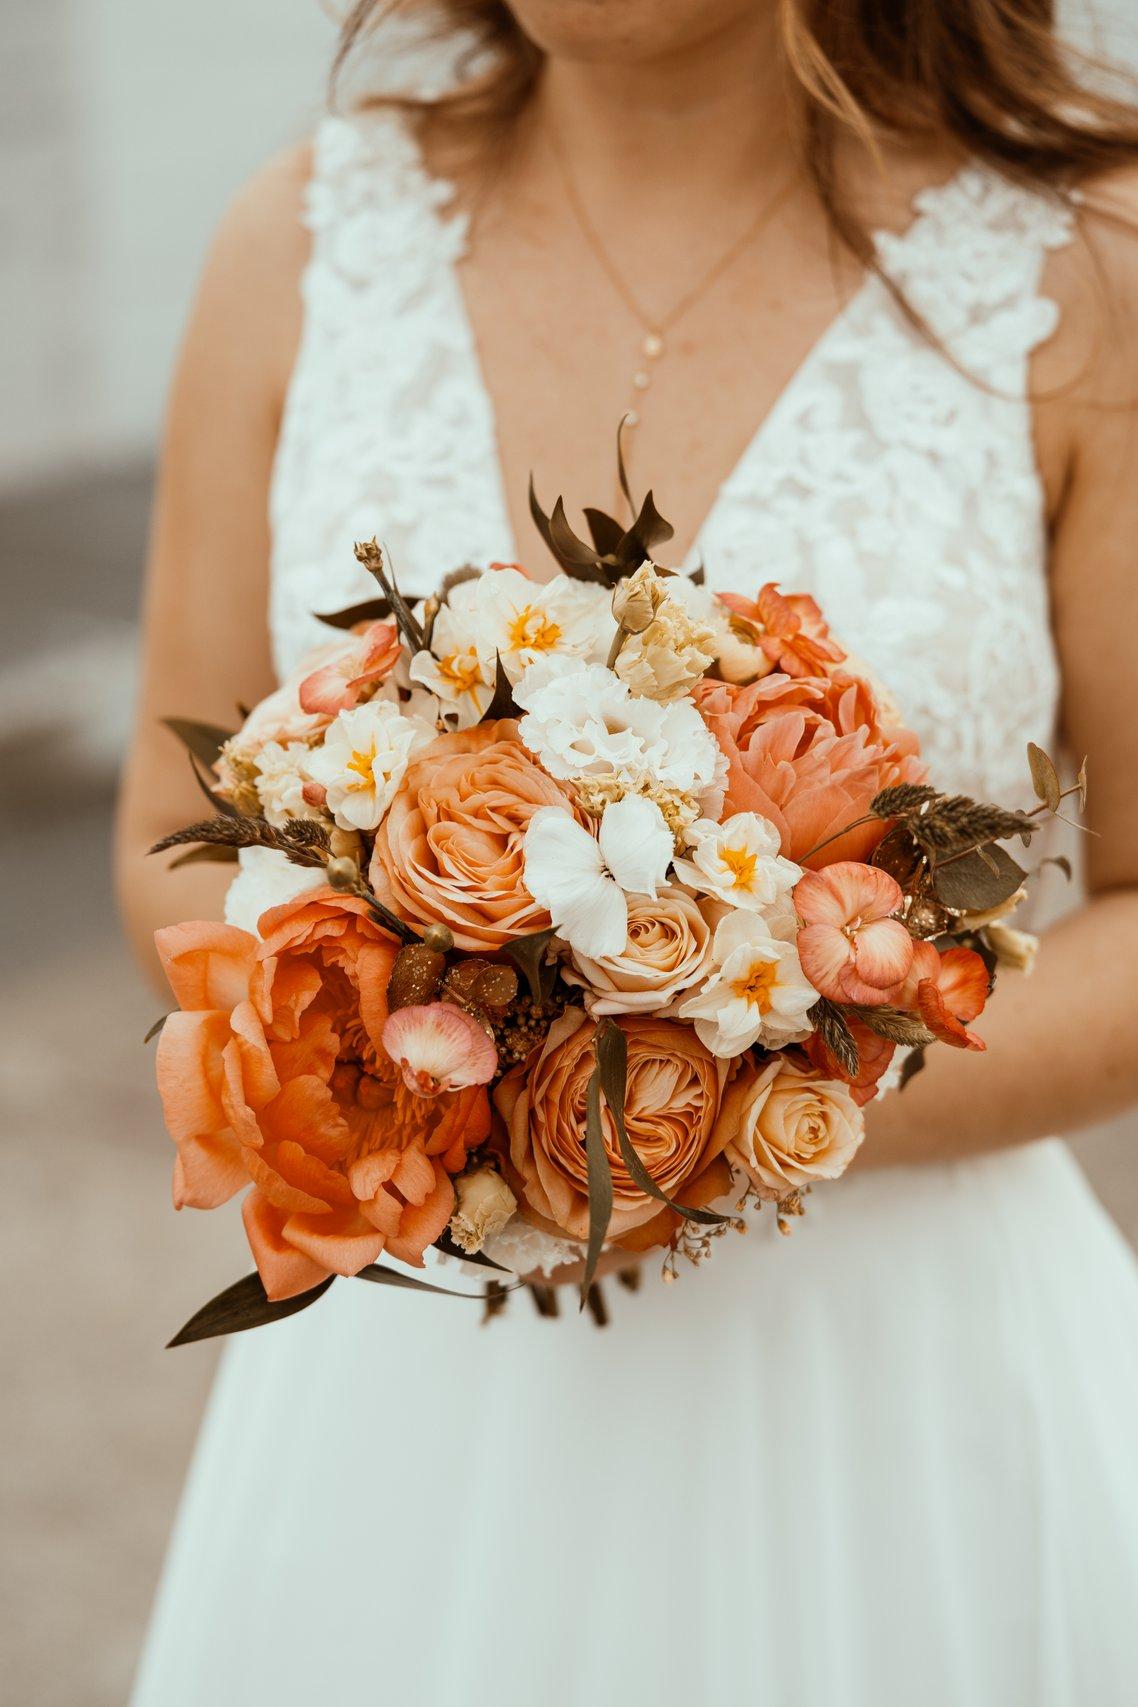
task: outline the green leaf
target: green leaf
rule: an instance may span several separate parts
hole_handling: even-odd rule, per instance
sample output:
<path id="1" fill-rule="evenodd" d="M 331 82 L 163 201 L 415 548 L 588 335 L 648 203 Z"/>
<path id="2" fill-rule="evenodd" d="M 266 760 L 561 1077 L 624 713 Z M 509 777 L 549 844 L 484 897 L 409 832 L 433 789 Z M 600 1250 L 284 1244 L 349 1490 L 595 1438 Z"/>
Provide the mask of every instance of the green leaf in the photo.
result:
<path id="1" fill-rule="evenodd" d="M 232 732 L 208 723 L 176 718 L 162 718 L 160 723 L 175 736 L 192 756 L 211 769 L 216 763 L 223 745 L 232 738 Z"/>
<path id="2" fill-rule="evenodd" d="M 168 1013 L 160 1016 L 151 1026 L 146 1033 L 143 1039 L 143 1043 L 147 1044 L 160 1034 L 163 1029 L 168 1018 L 170 1018 Z"/>
<path id="3" fill-rule="evenodd" d="M 272 1301 L 268 1299 L 259 1274 L 253 1273 L 232 1285 L 200 1309 L 169 1343 L 167 1349 L 186 1344 L 243 1331 L 286 1318 L 308 1308 L 331 1286 L 334 1276 L 329 1276 L 312 1289 L 287 1299 Z"/>
<path id="4" fill-rule="evenodd" d="M 545 960 L 549 945 L 556 933 L 553 928 L 514 939 L 504 946 L 503 951 L 506 957 L 514 963 L 526 979 L 534 1004 L 542 1006 L 549 995 L 556 972 L 555 968 L 546 965 Z"/>
<path id="5" fill-rule="evenodd" d="M 513 696 L 512 686 L 504 668 L 500 654 L 496 654 L 496 665 L 495 687 L 492 699 L 479 721 L 484 723 L 506 718 L 516 718 L 521 714 Z"/>
<path id="6" fill-rule="evenodd" d="M 586 1114 L 586 1149 L 589 1214 L 589 1232 L 584 1271 L 580 1292 L 581 1308 L 585 1307 L 594 1278 L 601 1251 L 611 1220 L 613 1205 L 613 1184 L 610 1164 L 605 1147 L 601 1114 L 601 1070 L 599 1060 L 595 1065 L 587 1087 Z"/>
<path id="7" fill-rule="evenodd" d="M 627 1043 L 624 1032 L 613 1020 L 609 1019 L 602 1024 L 596 1038 L 596 1055 L 600 1087 L 616 1128 L 621 1157 L 632 1179 L 639 1189 L 685 1219 L 705 1225 L 721 1225 L 728 1217 L 708 1209 L 685 1206 L 674 1200 L 651 1176 L 628 1137 L 624 1114 L 627 1072 Z"/>
<path id="8" fill-rule="evenodd" d="M 1057 811 L 1061 802 L 1062 790 L 1056 766 L 1048 754 L 1034 742 L 1029 742 L 1027 749 L 1032 781 L 1037 798 L 1053 812 Z"/>
<path id="9" fill-rule="evenodd" d="M 382 620 L 391 616 L 392 608 L 390 600 L 384 596 L 366 600 L 338 611 L 325 613 L 315 613 L 315 620 L 339 630 L 351 630 L 358 622 Z"/>
<path id="10" fill-rule="evenodd" d="M 956 911 L 985 911 L 1004 902 L 1018 889 L 1026 876 L 1025 870 L 999 844 L 991 843 L 982 852 L 974 850 L 948 860 L 933 868 L 933 882 L 937 898 L 946 906 Z"/>
<path id="11" fill-rule="evenodd" d="M 170 861 L 167 869 L 172 870 L 198 863 L 238 863 L 238 848 L 232 845 L 217 843 L 205 843 L 189 848 Z"/>

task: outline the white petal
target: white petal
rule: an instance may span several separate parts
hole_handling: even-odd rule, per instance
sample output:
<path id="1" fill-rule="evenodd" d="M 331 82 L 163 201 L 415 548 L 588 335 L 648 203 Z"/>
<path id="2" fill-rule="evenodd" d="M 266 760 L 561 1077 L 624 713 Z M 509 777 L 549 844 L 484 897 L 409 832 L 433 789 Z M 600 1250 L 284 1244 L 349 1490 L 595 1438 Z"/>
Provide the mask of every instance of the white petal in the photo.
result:
<path id="1" fill-rule="evenodd" d="M 658 887 L 664 883 L 674 851 L 674 840 L 658 805 L 642 796 L 627 795 L 608 807 L 603 816 L 599 833 L 600 849 L 606 865 L 623 890 L 655 897 Z"/>
<path id="2" fill-rule="evenodd" d="M 587 887 L 602 877 L 603 856 L 596 841 L 563 807 L 543 807 L 534 813 L 527 828 L 524 846 L 526 888 L 538 903 L 555 913 L 561 900 L 575 896 L 583 884 Z"/>
<path id="3" fill-rule="evenodd" d="M 628 909 L 624 894 L 615 882 L 606 877 L 599 877 L 570 900 L 564 901 L 558 911 L 550 910 L 558 932 L 578 954 L 593 959 L 617 956 L 626 948 L 628 935 Z"/>

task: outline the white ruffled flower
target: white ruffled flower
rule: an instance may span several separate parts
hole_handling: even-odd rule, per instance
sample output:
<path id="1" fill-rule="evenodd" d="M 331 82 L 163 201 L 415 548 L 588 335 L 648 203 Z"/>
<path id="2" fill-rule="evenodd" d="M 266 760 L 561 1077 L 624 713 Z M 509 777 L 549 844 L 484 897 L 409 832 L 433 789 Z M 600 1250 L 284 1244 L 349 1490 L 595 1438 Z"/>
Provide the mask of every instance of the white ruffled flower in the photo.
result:
<path id="1" fill-rule="evenodd" d="M 308 777 L 326 790 L 326 805 L 340 829 L 370 831 L 377 828 L 401 783 L 411 755 L 431 738 L 427 728 L 402 716 L 397 707 L 389 701 L 376 699 L 340 714 L 330 723 L 321 746 L 309 752 L 307 767 Z"/>
<path id="2" fill-rule="evenodd" d="M 227 891 L 224 906 L 224 921 L 253 935 L 258 935 L 258 921 L 264 912 L 324 885 L 326 880 L 323 868 L 298 867 L 281 852 L 262 847 L 240 849 L 238 870 Z"/>
<path id="3" fill-rule="evenodd" d="M 744 811 L 719 824 L 709 819 L 700 820 L 687 831 L 688 849 L 685 857 L 676 861 L 676 873 L 680 880 L 696 891 L 716 897 L 734 907 L 764 912 L 786 898 L 803 873 L 799 866 L 780 855 L 780 835 L 770 821 L 754 813 Z"/>
<path id="4" fill-rule="evenodd" d="M 628 931 L 627 892 L 654 897 L 666 879 L 675 841 L 657 805 L 641 796 L 628 795 L 606 809 L 595 838 L 564 807 L 542 807 L 530 819 L 525 838 L 525 886 L 536 902 L 547 909 L 556 930 L 577 953 L 596 959 L 620 954 L 626 946 Z"/>
<path id="5" fill-rule="evenodd" d="M 270 824 L 280 827 L 292 819 L 313 817 L 313 811 L 304 800 L 303 791 L 310 748 L 305 741 L 293 741 L 283 744 L 278 741 L 268 741 L 258 751 L 255 761 L 256 768 L 255 787 L 263 814 Z"/>
<path id="6" fill-rule="evenodd" d="M 728 914 L 717 927 L 712 951 L 716 969 L 699 991 L 679 1006 L 680 1017 L 692 1020 L 703 1044 L 720 1058 L 734 1058 L 757 1042 L 775 1050 L 808 1037 L 812 1029 L 806 1015 L 819 998 L 802 971 L 794 944 L 774 937 L 762 917 L 752 911 L 738 909 Z"/>
<path id="7" fill-rule="evenodd" d="M 515 699 L 525 712 L 519 730 L 522 740 L 555 778 L 566 780 L 616 773 L 631 785 L 642 783 L 699 795 L 714 787 L 722 775 L 721 751 L 690 699 L 663 704 L 637 696 L 612 672 L 600 664 L 554 665 L 547 662 L 527 671 L 515 689 Z"/>

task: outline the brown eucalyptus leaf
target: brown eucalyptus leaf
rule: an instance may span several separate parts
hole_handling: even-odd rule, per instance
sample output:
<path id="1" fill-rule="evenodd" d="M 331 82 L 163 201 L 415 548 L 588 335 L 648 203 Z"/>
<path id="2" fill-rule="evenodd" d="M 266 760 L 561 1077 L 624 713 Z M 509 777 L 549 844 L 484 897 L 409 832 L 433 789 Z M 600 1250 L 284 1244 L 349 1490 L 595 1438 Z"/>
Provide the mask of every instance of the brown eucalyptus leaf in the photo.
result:
<path id="1" fill-rule="evenodd" d="M 598 1060 L 589 1079 L 586 1102 L 586 1154 L 589 1212 L 589 1230 L 584 1273 L 580 1290 L 580 1308 L 585 1308 L 612 1215 L 614 1194 L 611 1170 L 604 1142 L 601 1109 L 600 1065 Z"/>
<path id="2" fill-rule="evenodd" d="M 390 600 L 384 596 L 366 600 L 335 612 L 315 613 L 316 620 L 339 630 L 350 630 L 359 622 L 381 620 L 391 616 L 392 608 Z"/>
<path id="3" fill-rule="evenodd" d="M 169 1343 L 167 1349 L 186 1344 L 243 1331 L 268 1324 L 295 1314 L 315 1303 L 332 1284 L 333 1276 L 329 1276 L 309 1290 L 286 1299 L 272 1301 L 268 1299 L 259 1274 L 253 1273 L 230 1286 L 195 1313 Z"/>
<path id="4" fill-rule="evenodd" d="M 592 507 L 585 507 L 584 513 L 596 551 L 602 556 L 608 556 L 615 552 L 624 536 L 625 529 L 620 522 L 603 511 Z"/>
<path id="5" fill-rule="evenodd" d="M 216 763 L 224 744 L 233 737 L 231 732 L 213 724 L 178 718 L 162 718 L 160 723 L 175 736 L 192 755 L 207 767 L 212 768 Z"/>
<path id="6" fill-rule="evenodd" d="M 203 843 L 197 846 L 189 848 L 170 861 L 167 870 L 173 870 L 197 863 L 238 863 L 238 849 L 232 845 L 220 843 Z"/>
<path id="7" fill-rule="evenodd" d="M 596 1055 L 601 1090 L 616 1128 L 621 1157 L 632 1179 L 639 1189 L 685 1219 L 704 1225 L 719 1225 L 729 1218 L 707 1208 L 693 1208 L 677 1202 L 652 1178 L 628 1136 L 624 1114 L 627 1073 L 627 1041 L 620 1027 L 610 1019 L 602 1024 L 596 1039 Z"/>
<path id="8" fill-rule="evenodd" d="M 162 1031 L 170 1014 L 163 1014 L 155 1021 L 147 1031 L 143 1039 L 143 1043 L 147 1044 L 155 1038 Z"/>
<path id="9" fill-rule="evenodd" d="M 526 979 L 534 1003 L 539 1006 L 543 1005 L 552 986 L 555 969 L 545 965 L 547 950 L 556 932 L 551 928 L 514 939 L 503 947 L 503 952 L 514 964 Z"/>
<path id="10" fill-rule="evenodd" d="M 1057 811 L 1061 802 L 1062 790 L 1058 772 L 1052 759 L 1042 748 L 1033 742 L 1029 742 L 1027 749 L 1033 787 L 1037 797 L 1052 812 Z"/>
<path id="11" fill-rule="evenodd" d="M 508 718 L 517 718 L 520 714 L 519 708 L 514 700 L 512 686 L 504 668 L 500 654 L 496 658 L 495 685 L 493 697 L 479 721 L 483 723 Z"/>
<path id="12" fill-rule="evenodd" d="M 898 1083 L 898 1090 L 903 1090 L 906 1086 L 926 1065 L 926 1051 L 924 1047 L 920 1047 L 913 1050 L 905 1059 L 901 1067 Z"/>
<path id="13" fill-rule="evenodd" d="M 984 850 L 984 858 L 978 850 L 972 850 L 944 862 L 933 869 L 933 882 L 937 897 L 944 905 L 957 912 L 980 912 L 999 905 L 1015 893 L 1028 874 L 999 844 L 994 843 Z"/>

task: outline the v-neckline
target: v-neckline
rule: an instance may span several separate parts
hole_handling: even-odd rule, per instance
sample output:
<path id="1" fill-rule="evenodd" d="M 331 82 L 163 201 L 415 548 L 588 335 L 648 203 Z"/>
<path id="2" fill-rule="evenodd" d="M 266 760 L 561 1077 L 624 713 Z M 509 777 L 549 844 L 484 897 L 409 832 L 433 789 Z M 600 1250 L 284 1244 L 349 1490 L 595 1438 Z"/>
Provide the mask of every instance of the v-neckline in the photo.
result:
<path id="1" fill-rule="evenodd" d="M 497 514 L 496 535 L 502 539 L 506 562 L 520 561 L 504 474 L 497 412 L 459 270 L 468 242 L 469 216 L 464 210 L 448 211 L 447 205 L 455 193 L 453 184 L 431 172 L 416 140 L 416 162 L 430 216 L 440 238 L 458 239 L 439 243 L 440 263 L 469 371 L 468 380 L 484 424 L 486 477 Z M 768 442 L 825 355 L 876 292 L 885 289 L 877 273 L 868 269 L 860 282 L 814 338 L 757 423 L 746 444 L 718 485 L 681 564 L 688 571 L 700 564 L 703 541 L 712 532 L 726 493 L 765 455 Z M 927 223 L 937 203 L 955 191 L 975 165 L 966 160 L 948 178 L 917 190 L 909 201 L 909 219 L 901 231 L 877 228 L 870 235 L 878 257 L 887 242 L 893 262 Z"/>

